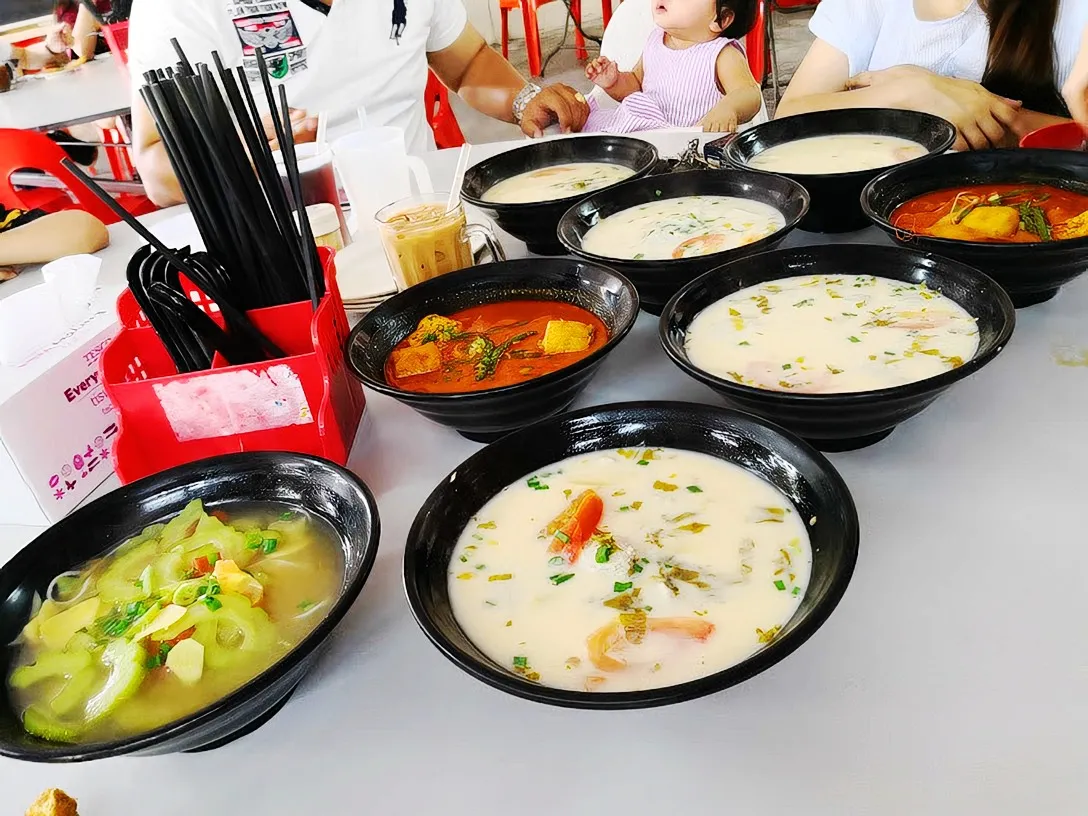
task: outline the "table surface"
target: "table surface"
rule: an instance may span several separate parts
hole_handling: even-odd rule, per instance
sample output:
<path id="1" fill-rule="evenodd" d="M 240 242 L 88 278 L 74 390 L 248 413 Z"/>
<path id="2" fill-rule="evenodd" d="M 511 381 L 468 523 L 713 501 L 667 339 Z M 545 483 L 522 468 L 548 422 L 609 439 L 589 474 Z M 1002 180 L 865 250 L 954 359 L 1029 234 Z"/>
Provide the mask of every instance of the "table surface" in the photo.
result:
<path id="1" fill-rule="evenodd" d="M 152 789 L 159 816 L 191 816 L 194 808 L 237 814 L 594 814 L 965 814 L 1088 813 L 1088 654 L 1086 635 L 1088 552 L 1074 508 L 1085 494 L 1083 408 L 1088 402 L 1088 368 L 1062 365 L 1056 360 L 1088 346 L 1088 278 L 1066 287 L 1054 301 L 1019 312 L 1016 334 L 1000 357 L 873 448 L 830 456 L 853 491 L 861 520 L 861 554 L 853 580 L 840 606 L 814 637 L 788 659 L 739 687 L 685 704 L 643 712 L 588 712 L 554 709 L 511 697 L 471 679 L 440 655 L 416 627 L 403 596 L 400 558 L 411 521 L 434 485 L 479 447 L 390 399 L 368 392 L 367 414 L 349 464 L 375 490 L 384 529 L 374 572 L 319 664 L 284 709 L 256 733 L 211 754 L 119 759 L 79 766 L 37 766 L 0 759 L 0 800 L 15 814 L 51 785 L 77 796 L 84 816 L 126 816 L 144 812 Z M 681 374 L 658 347 L 655 319 L 643 314 L 630 335 L 609 358 L 575 407 L 638 399 L 671 399 L 716 403 L 712 392 Z M 38 532 L 27 528 L 0 528 L 0 563 Z M 794 233 L 787 245 L 830 241 L 885 242 L 875 229 L 836 238 Z M 435 180 L 452 177 L 456 155 L 436 154 L 427 160 Z M 512 256 L 525 250 L 508 240 Z"/>
<path id="2" fill-rule="evenodd" d="M 131 106 L 130 85 L 111 55 L 103 54 L 76 69 L 49 75 L 27 77 L 16 83 L 10 92 L 0 95 L 0 128 L 49 131 L 96 120 L 127 112 Z"/>

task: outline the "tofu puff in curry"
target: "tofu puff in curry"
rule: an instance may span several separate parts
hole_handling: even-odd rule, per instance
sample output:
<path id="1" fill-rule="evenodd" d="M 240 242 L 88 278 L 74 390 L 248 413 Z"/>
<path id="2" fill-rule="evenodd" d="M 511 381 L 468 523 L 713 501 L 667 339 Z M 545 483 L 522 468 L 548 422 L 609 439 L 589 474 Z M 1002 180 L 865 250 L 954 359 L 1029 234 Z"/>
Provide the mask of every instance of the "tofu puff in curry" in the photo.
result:
<path id="1" fill-rule="evenodd" d="M 1088 195 L 1051 185 L 1029 184 L 978 185 L 931 192 L 914 198 L 899 206 L 892 215 L 891 224 L 898 229 L 925 236 L 972 242 L 997 243 L 1038 243 L 1088 237 Z"/>
<path id="2" fill-rule="evenodd" d="M 397 388 L 418 393 L 459 393 L 480 391 L 523 383 L 566 367 L 586 358 L 608 343 L 608 330 L 599 317 L 584 309 L 566 302 L 526 300 L 481 305 L 446 316 L 430 315 L 423 318 L 413 332 L 393 350 L 385 364 L 386 381 Z"/>

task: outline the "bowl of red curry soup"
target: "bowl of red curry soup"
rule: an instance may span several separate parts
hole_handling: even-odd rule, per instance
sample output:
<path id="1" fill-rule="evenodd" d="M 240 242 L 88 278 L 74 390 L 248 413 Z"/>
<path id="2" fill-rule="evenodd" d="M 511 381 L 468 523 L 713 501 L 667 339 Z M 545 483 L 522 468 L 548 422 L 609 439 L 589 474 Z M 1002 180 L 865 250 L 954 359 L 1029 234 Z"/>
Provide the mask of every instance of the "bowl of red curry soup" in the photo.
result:
<path id="1" fill-rule="evenodd" d="M 368 387 L 408 405 L 431 420 L 454 429 L 469 439 L 486 442 L 565 409 L 583 390 L 607 356 L 627 335 L 639 313 L 639 297 L 633 284 L 623 276 L 603 266 L 568 258 L 529 258 L 473 267 L 436 278 L 402 291 L 368 314 L 352 331 L 345 350 L 350 370 Z"/>
<path id="2" fill-rule="evenodd" d="M 872 222 L 902 245 L 948 257 L 970 265 L 996 280 L 1007 292 L 1018 309 L 1052 299 L 1061 287 L 1088 270 L 1088 152 L 1039 149 L 1011 149 L 952 153 L 884 172 L 867 185 L 862 194 L 862 207 Z"/>

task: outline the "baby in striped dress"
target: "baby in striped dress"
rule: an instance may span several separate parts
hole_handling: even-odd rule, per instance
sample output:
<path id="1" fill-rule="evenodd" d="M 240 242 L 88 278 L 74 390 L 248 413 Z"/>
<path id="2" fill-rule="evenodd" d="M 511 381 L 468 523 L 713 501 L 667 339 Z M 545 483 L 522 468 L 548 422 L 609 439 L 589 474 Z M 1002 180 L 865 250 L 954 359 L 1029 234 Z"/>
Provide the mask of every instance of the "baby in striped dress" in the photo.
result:
<path id="1" fill-rule="evenodd" d="M 652 0 L 655 27 L 644 48 L 642 58 L 631 72 L 621 72 L 615 63 L 602 56 L 587 65 L 586 77 L 620 103 L 618 108 L 603 110 L 593 104 L 583 132 L 627 133 L 670 128 L 699 126 L 707 132 L 732 132 L 758 114 L 762 104 L 761 91 L 748 66 L 742 45 L 738 42 L 754 25 L 758 0 Z"/>

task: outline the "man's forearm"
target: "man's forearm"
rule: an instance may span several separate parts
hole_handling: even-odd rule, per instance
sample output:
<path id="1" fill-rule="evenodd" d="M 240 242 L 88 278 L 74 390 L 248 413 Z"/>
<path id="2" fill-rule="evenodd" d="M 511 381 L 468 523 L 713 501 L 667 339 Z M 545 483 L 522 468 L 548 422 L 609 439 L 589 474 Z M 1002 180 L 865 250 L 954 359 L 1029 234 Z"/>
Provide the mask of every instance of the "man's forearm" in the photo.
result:
<path id="1" fill-rule="evenodd" d="M 162 141 L 158 141 L 150 145 L 139 148 L 136 153 L 136 165 L 148 195 L 152 202 L 161 208 L 171 206 L 184 202 L 184 197 Z"/>
<path id="2" fill-rule="evenodd" d="M 514 123 L 513 103 L 516 96 L 528 83 L 501 55 L 485 44 L 475 55 L 458 81 L 451 86 L 471 107 L 493 118 Z"/>

